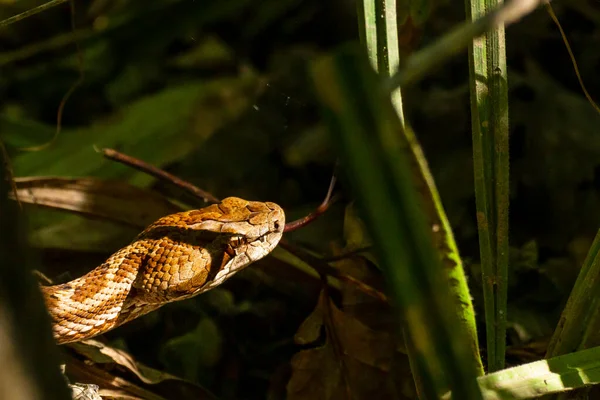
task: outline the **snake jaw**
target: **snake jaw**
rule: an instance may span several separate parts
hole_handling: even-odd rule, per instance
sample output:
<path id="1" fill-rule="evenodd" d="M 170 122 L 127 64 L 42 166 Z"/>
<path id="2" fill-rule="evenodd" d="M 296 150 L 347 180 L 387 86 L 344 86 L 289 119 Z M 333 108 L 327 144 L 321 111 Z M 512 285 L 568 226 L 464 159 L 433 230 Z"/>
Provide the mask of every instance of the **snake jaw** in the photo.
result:
<path id="1" fill-rule="evenodd" d="M 234 255 L 224 261 L 216 275 L 203 291 L 208 290 L 221 284 L 242 269 L 263 258 L 273 251 L 282 237 L 285 224 L 285 214 L 279 205 L 269 202 L 265 203 L 253 202 L 247 202 L 246 208 L 252 211 L 257 209 L 245 220 L 258 229 L 247 229 L 246 235 L 235 235 L 230 237 L 228 247 L 233 250 Z M 236 198 L 230 198 L 223 200 L 236 201 L 247 201 Z M 226 226 L 220 231 L 225 232 L 230 229 Z"/>

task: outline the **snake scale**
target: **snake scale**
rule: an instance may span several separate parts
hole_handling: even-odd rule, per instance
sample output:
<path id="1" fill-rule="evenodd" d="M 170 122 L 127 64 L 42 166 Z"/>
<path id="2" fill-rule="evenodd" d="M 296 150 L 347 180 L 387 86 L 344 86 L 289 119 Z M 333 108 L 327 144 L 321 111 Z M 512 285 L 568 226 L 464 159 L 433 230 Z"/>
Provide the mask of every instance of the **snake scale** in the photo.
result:
<path id="1" fill-rule="evenodd" d="M 235 273 L 267 255 L 276 247 L 282 236 L 285 224 L 285 215 L 281 207 L 274 203 L 249 201 L 230 196 L 220 202 L 201 209 L 177 213 L 160 218 L 149 226 L 128 245 L 115 253 L 102 264 L 85 275 L 66 283 L 41 288 L 52 321 L 55 340 L 60 344 L 79 341 L 99 335 L 158 308 L 167 303 L 186 299 L 207 291 L 221 284 Z"/>

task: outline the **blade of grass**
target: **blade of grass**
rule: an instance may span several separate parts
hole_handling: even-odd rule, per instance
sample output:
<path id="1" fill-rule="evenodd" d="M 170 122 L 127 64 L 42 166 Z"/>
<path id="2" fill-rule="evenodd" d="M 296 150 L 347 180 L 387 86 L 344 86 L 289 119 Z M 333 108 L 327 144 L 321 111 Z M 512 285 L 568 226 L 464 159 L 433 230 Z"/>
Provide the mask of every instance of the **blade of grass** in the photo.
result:
<path id="1" fill-rule="evenodd" d="M 0 22 L 0 28 L 2 28 L 26 18 L 44 11 L 61 4 L 66 2 L 69 0 L 52 0 L 39 6 L 28 10 L 12 17 L 10 17 Z"/>
<path id="2" fill-rule="evenodd" d="M 503 368 L 506 348 L 508 253 L 509 154 L 508 139 L 508 98 L 504 28 L 502 24 L 474 41 L 469 51 L 470 87 L 475 189 L 485 312 L 488 361 L 488 371 L 493 372 Z M 468 18 L 473 20 L 482 18 L 488 11 L 494 9 L 501 3 L 497 0 L 472 0 L 466 4 Z"/>
<path id="3" fill-rule="evenodd" d="M 411 56 L 397 73 L 392 76 L 386 84 L 391 90 L 409 84 L 414 84 L 434 69 L 441 65 L 451 57 L 461 52 L 471 44 L 473 39 L 480 36 L 487 31 L 503 24 L 508 25 L 517 21 L 524 16 L 533 11 L 541 4 L 548 0 L 512 0 L 490 13 L 472 22 L 468 21 L 460 25 L 436 41 L 431 45 Z"/>
<path id="4" fill-rule="evenodd" d="M 546 357 L 554 356 L 567 353 L 575 350 L 588 348 L 600 344 L 598 333 L 600 329 L 600 298 L 597 294 L 600 289 L 598 282 L 599 269 L 598 264 L 600 245 L 600 231 L 599 231 L 590 249 L 578 276 L 577 280 L 564 309 L 556 329 L 552 337 L 547 350 Z M 561 25 L 549 2 L 546 6 L 547 11 L 559 30 L 583 93 L 592 106 L 598 111 L 600 110 L 588 92 L 579 71 L 575 57 Z M 558 399 L 575 398 L 588 398 L 587 390 L 579 390 L 572 398 L 562 395 L 557 396 Z"/>
<path id="5" fill-rule="evenodd" d="M 358 9 L 359 31 L 360 39 L 367 52 L 368 57 L 373 67 L 383 76 L 388 78 L 397 73 L 400 62 L 398 28 L 397 23 L 398 19 L 397 12 L 396 0 L 361 0 L 357 2 Z M 392 102 L 400 119 L 401 123 L 404 123 L 402 103 L 402 97 L 400 88 L 396 88 L 392 93 Z"/>
<path id="6" fill-rule="evenodd" d="M 12 174 L 4 168 L 10 163 L 0 151 L 0 357 L 5 365 L 0 372 L 0 399 L 33 399 L 64 400 L 72 398 L 59 368 L 60 354 L 52 336 L 50 319 L 45 307 L 42 295 L 32 273 L 35 257 L 27 242 L 27 222 L 17 203 L 7 199 L 12 187 L 6 178 Z"/>
<path id="7" fill-rule="evenodd" d="M 404 134 L 411 150 L 408 155 L 411 159 L 414 165 L 418 166 L 413 173 L 422 206 L 426 213 L 431 231 L 432 238 L 443 265 L 448 287 L 455 306 L 455 312 L 469 341 L 471 361 L 477 371 L 478 376 L 484 375 L 484 370 L 479 350 L 479 344 L 474 309 L 462 260 L 450 224 L 443 207 L 441 199 L 426 159 L 413 131 L 410 127 L 405 127 Z"/>
<path id="8" fill-rule="evenodd" d="M 591 246 L 557 326 L 548 346 L 546 357 L 552 357 L 595 346 L 600 345 L 598 334 L 600 327 L 600 230 Z"/>
<path id="9" fill-rule="evenodd" d="M 349 49 L 335 56 L 327 57 L 315 62 L 311 69 L 317 96 L 321 103 L 323 115 L 340 150 L 340 155 L 365 221 L 373 240 L 391 292 L 396 303 L 403 312 L 397 318 L 401 328 L 405 317 L 407 331 L 414 346 L 416 360 L 423 370 L 422 385 L 429 391 L 423 398 L 437 398 L 450 388 L 458 399 L 480 399 L 481 394 L 475 380 L 478 372 L 472 362 L 468 340 L 452 306 L 444 271 L 433 245 L 426 218 L 416 192 L 406 142 L 402 140 L 403 128 L 391 103 L 389 95 L 360 52 Z"/>
<path id="10" fill-rule="evenodd" d="M 453 234 L 429 167 L 419 143 L 411 129 L 404 126 L 404 137 L 409 146 L 408 156 L 415 167 L 413 173 L 429 224 L 432 228 L 431 233 L 439 255 L 443 261 L 449 285 L 459 319 L 469 337 L 472 362 L 480 375 L 484 374 L 479 348 L 474 310 L 463 266 Z M 359 15 L 361 38 L 371 63 L 382 77 L 388 78 L 397 72 L 399 61 L 399 43 L 397 21 L 404 19 L 397 15 L 396 0 L 365 0 L 359 2 Z M 401 89 L 392 90 L 391 99 L 401 124 L 404 125 Z M 415 382 L 421 381 L 415 375 Z"/>
<path id="11" fill-rule="evenodd" d="M 504 400 L 537 398 L 540 396 L 555 393 L 559 393 L 600 383 L 600 346 L 553 358 L 534 362 L 503 370 L 477 378 L 486 399 Z"/>
<path id="12" fill-rule="evenodd" d="M 358 11 L 359 32 L 361 41 L 373 68 L 381 75 L 389 77 L 396 73 L 399 65 L 399 55 L 396 4 L 395 0 L 361 0 L 357 1 Z M 410 367 L 418 397 L 422 399 L 435 399 L 437 395 L 433 387 L 425 384 L 427 371 L 422 359 L 420 359 L 408 332 L 408 328 L 403 320 L 403 326 L 402 330 L 409 360 Z M 402 125 L 404 123 L 401 88 L 397 88 L 392 91 L 392 102 Z"/>

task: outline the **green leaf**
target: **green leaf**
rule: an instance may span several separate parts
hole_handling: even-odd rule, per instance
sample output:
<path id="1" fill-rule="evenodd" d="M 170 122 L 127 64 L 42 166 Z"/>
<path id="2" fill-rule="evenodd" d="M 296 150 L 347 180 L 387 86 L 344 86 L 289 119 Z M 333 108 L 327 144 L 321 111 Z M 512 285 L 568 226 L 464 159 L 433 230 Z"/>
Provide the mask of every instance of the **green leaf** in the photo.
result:
<path id="1" fill-rule="evenodd" d="M 238 79 L 225 79 L 208 82 L 195 82 L 171 88 L 132 103 L 122 111 L 103 122 L 98 122 L 89 128 L 64 130 L 58 136 L 55 143 L 39 151 L 21 153 L 12 160 L 16 176 L 44 175 L 59 176 L 93 176 L 105 178 L 129 178 L 131 183 L 146 185 L 154 179 L 122 165 L 105 160 L 94 148 L 113 147 L 159 167 L 184 157 L 199 146 L 219 128 L 242 112 L 248 104 L 243 94 L 246 86 L 256 81 L 251 76 Z M 42 129 L 42 125 L 36 124 L 36 130 L 31 132 L 39 137 L 40 142 L 48 142 L 50 128 Z M 18 124 L 14 123 L 11 129 L 2 133 L 9 138 L 19 136 Z M 21 127 L 29 126 L 29 122 L 22 121 Z"/>
<path id="2" fill-rule="evenodd" d="M 204 318 L 198 324 L 195 330 L 189 332 L 183 335 L 172 339 L 167 342 L 161 350 L 160 357 L 169 370 L 182 377 L 193 382 L 199 382 L 201 376 L 201 372 L 209 373 L 209 370 L 221 359 L 223 341 L 220 333 L 218 327 L 212 319 L 208 318 Z"/>
<path id="3" fill-rule="evenodd" d="M 481 396 L 475 382 L 477 363 L 473 350 L 478 348 L 471 341 L 460 322 L 448 289 L 448 282 L 432 240 L 431 230 L 416 192 L 409 147 L 403 139 L 403 127 L 391 102 L 390 94 L 384 90 L 381 82 L 360 52 L 349 49 L 338 54 L 318 60 L 312 67 L 314 83 L 324 116 L 345 167 L 345 173 L 352 187 L 391 291 L 404 314 L 396 316 L 399 326 L 405 326 L 409 338 L 414 344 L 416 360 L 426 379 L 421 386 L 427 390 L 424 398 L 436 398 L 451 386 L 460 399 L 477 399 Z"/>
<path id="4" fill-rule="evenodd" d="M 511 400 L 516 399 L 531 399 L 545 394 L 558 393 L 577 388 L 600 383 L 600 346 L 590 349 L 549 359 L 535 362 L 503 370 L 478 378 L 478 382 L 483 391 L 485 399 Z"/>

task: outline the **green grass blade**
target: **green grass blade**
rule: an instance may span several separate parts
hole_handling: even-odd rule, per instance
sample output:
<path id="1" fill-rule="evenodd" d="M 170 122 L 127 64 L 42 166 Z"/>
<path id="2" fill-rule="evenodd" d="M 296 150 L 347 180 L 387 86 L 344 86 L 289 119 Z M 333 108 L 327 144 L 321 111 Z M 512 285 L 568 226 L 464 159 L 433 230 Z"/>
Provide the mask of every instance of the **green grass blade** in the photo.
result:
<path id="1" fill-rule="evenodd" d="M 504 34 L 504 27 L 501 25 L 473 42 L 469 52 L 472 127 L 475 191 L 484 295 L 488 360 L 488 369 L 493 372 L 503 368 L 506 347 L 508 255 L 509 156 L 508 137 L 508 94 L 506 72 L 506 60 Z M 497 0 L 472 0 L 467 6 L 467 14 L 472 20 L 479 19 L 488 11 L 500 5 Z"/>
<path id="2" fill-rule="evenodd" d="M 377 0 L 359 0 L 357 3 L 357 11 L 359 35 L 360 41 L 366 48 L 369 59 L 375 68 L 378 64 L 378 59 L 379 49 L 377 45 L 377 17 L 375 4 Z"/>
<path id="3" fill-rule="evenodd" d="M 529 399 L 548 394 L 559 393 L 600 383 L 600 346 L 589 349 L 553 358 L 539 361 L 503 370 L 478 378 L 478 382 L 486 399 L 506 400 L 511 399 Z"/>
<path id="4" fill-rule="evenodd" d="M 6 19 L 0 22 L 0 28 L 3 28 L 13 23 L 17 22 L 26 18 L 47 10 L 55 6 L 59 5 L 68 1 L 69 0 L 52 0 L 39 6 L 28 10 L 24 12 L 14 16 Z"/>
<path id="5" fill-rule="evenodd" d="M 405 318 L 408 335 L 414 346 L 416 360 L 425 373 L 421 378 L 424 385 L 438 396 L 450 388 L 459 399 L 480 399 L 481 395 L 475 379 L 477 371 L 472 362 L 468 340 L 454 311 L 443 269 L 434 247 L 423 208 L 416 190 L 406 143 L 403 139 L 403 128 L 390 100 L 390 96 L 367 63 L 356 51 L 345 51 L 336 56 L 323 58 L 314 64 L 311 71 L 323 114 L 336 144 L 368 229 L 372 237 L 392 295 L 404 314 L 397 317 L 400 325 Z"/>
<path id="6" fill-rule="evenodd" d="M 598 334 L 600 327 L 600 317 L 599 313 L 600 303 L 600 230 L 592 244 L 561 316 L 557 327 L 552 337 L 547 350 L 546 357 L 552 357 L 598 345 Z"/>
<path id="7" fill-rule="evenodd" d="M 413 176 L 419 188 L 418 192 L 422 195 L 422 202 L 431 227 L 433 239 L 446 271 L 451 292 L 459 319 L 469 337 L 472 362 L 480 375 L 484 374 L 479 348 L 474 310 L 463 266 L 453 234 L 434 181 L 422 150 L 414 134 L 410 128 L 405 127 L 404 132 L 406 141 L 411 151 L 406 152 L 415 166 Z M 359 15 L 361 38 L 371 63 L 381 76 L 389 77 L 397 73 L 399 62 L 399 43 L 397 21 L 405 19 L 405 16 L 397 16 L 396 0 L 359 0 Z M 392 90 L 391 99 L 400 121 L 404 126 L 401 89 Z M 425 388 L 419 388 L 419 371 L 412 369 L 419 393 L 423 392 Z M 414 366 L 419 365 L 413 360 Z M 409 357 L 413 354 L 409 350 Z"/>
<path id="8" fill-rule="evenodd" d="M 420 196 L 421 203 L 425 211 L 432 234 L 434 244 L 442 262 L 447 279 L 456 314 L 468 339 L 471 361 L 477 371 L 478 376 L 484 375 L 484 368 L 481 360 L 474 308 L 462 260 L 449 221 L 447 217 L 438 191 L 424 154 L 411 128 L 406 126 L 404 133 L 411 151 L 409 155 L 414 165 L 418 166 L 417 171 L 413 173 Z"/>
<path id="9" fill-rule="evenodd" d="M 529 13 L 534 11 L 544 0 L 534 0 L 530 1 L 512 0 L 494 11 L 472 22 L 468 21 L 458 26 L 426 48 L 412 55 L 402 67 L 386 84 L 391 89 L 403 86 L 407 84 L 413 84 L 421 79 L 428 73 L 437 68 L 450 58 L 460 53 L 471 44 L 474 38 L 478 37 L 487 31 L 503 24 L 507 25 L 516 22 Z"/>
<path id="10" fill-rule="evenodd" d="M 8 195 L 12 190 L 10 182 L 9 160 L 3 147 L 0 151 L 0 327 L 2 359 L 5 367 L 0 374 L 0 399 L 33 399 L 64 400 L 72 398 L 65 381 L 65 376 L 60 372 L 59 365 L 61 354 L 52 336 L 51 323 L 43 298 L 33 272 L 37 259 L 37 254 L 28 246 L 27 235 L 28 224 L 23 211 Z"/>
<path id="11" fill-rule="evenodd" d="M 396 0 L 360 0 L 357 2 L 358 8 L 359 31 L 361 42 L 366 49 L 368 57 L 373 67 L 382 75 L 386 77 L 390 77 L 397 73 L 400 62 L 398 28 L 397 24 L 398 18 L 397 13 Z M 392 93 L 392 102 L 399 116 L 401 122 L 404 123 L 402 103 L 402 97 L 400 88 L 396 88 Z"/>
<path id="12" fill-rule="evenodd" d="M 396 13 L 397 9 L 395 0 L 358 0 L 359 29 L 361 42 L 366 50 L 369 60 L 374 69 L 382 76 L 389 77 L 396 73 L 399 65 L 399 45 L 398 38 L 397 17 Z M 413 378 L 418 395 L 423 399 L 435 399 L 437 394 L 433 386 L 424 384 L 427 374 L 426 367 L 418 356 L 414 345 L 407 334 L 408 328 L 404 326 L 403 331 Z M 404 118 L 401 89 L 396 87 L 391 96 L 393 105 L 399 118 L 400 123 L 404 125 Z"/>

